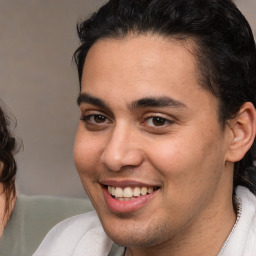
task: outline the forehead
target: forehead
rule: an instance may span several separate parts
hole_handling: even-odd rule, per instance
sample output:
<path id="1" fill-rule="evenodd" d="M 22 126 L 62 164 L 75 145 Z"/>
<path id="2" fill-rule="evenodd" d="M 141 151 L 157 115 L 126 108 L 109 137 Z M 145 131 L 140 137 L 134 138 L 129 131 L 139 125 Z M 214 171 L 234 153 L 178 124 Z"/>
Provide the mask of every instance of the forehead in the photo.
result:
<path id="1" fill-rule="evenodd" d="M 150 70 L 158 71 L 161 68 L 163 76 L 167 74 L 171 75 L 175 75 L 174 65 L 178 71 L 178 69 L 183 69 L 184 67 L 191 68 L 194 75 L 196 71 L 196 62 L 194 56 L 189 49 L 192 49 L 193 42 L 192 40 L 184 42 L 166 38 L 156 35 L 142 35 L 138 36 L 133 35 L 120 39 L 102 39 L 96 42 L 89 50 L 84 65 L 83 76 L 85 76 L 85 72 L 89 72 L 88 65 L 94 69 L 94 73 L 98 71 L 102 72 L 107 71 L 111 75 L 116 70 L 127 72 L 136 70 L 143 76 L 145 75 L 150 76 Z"/>
<path id="2" fill-rule="evenodd" d="M 102 98 L 108 97 L 108 99 L 114 97 L 125 100 L 132 99 L 156 96 L 165 96 L 167 95 L 180 101 L 184 100 L 188 101 L 200 96 L 201 92 L 208 93 L 198 84 L 198 66 L 195 57 L 192 53 L 193 46 L 193 42 L 186 41 L 186 45 L 173 39 L 164 38 L 156 35 L 143 35 L 139 36 L 130 36 L 123 39 L 104 39 L 100 40 L 93 45 L 89 51 L 86 58 L 83 71 L 81 91 Z M 207 95 L 212 97 L 214 95 Z"/>

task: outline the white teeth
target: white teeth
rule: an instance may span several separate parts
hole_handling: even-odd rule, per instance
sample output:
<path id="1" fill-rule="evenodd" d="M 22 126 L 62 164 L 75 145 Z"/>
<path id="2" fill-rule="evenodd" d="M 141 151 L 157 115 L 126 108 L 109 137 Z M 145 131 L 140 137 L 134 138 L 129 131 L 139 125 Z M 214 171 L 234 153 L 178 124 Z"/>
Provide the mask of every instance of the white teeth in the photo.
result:
<path id="1" fill-rule="evenodd" d="M 117 200 L 122 201 L 129 201 L 135 199 L 133 198 L 127 198 L 123 197 L 125 198 L 122 197 L 120 198 L 116 198 Z"/>
<path id="2" fill-rule="evenodd" d="M 140 188 L 139 187 L 135 187 L 133 193 L 134 196 L 139 196 L 140 194 Z"/>
<path id="3" fill-rule="evenodd" d="M 133 192 L 131 188 L 130 187 L 126 187 L 123 191 L 123 196 L 127 198 L 129 198 L 133 196 Z"/>
<path id="4" fill-rule="evenodd" d="M 142 187 L 141 192 L 142 195 L 146 195 L 147 193 L 147 188 L 146 187 Z"/>
<path id="5" fill-rule="evenodd" d="M 131 188 L 133 187 L 127 187 L 123 188 L 119 187 L 108 186 L 108 189 L 109 193 L 117 199 L 123 201 L 125 200 L 126 201 L 133 199 L 142 195 L 143 196 L 149 194 L 153 192 L 153 187 L 143 187 L 141 188 L 137 187 Z"/>
<path id="6" fill-rule="evenodd" d="M 149 194 L 153 192 L 153 187 L 151 187 L 147 189 L 147 193 L 149 193 Z"/>
<path id="7" fill-rule="evenodd" d="M 114 196 L 115 196 L 115 192 L 116 188 L 115 187 L 111 187 L 112 188 L 111 191 L 111 195 Z M 107 186 L 109 187 L 111 186 Z"/>
<path id="8" fill-rule="evenodd" d="M 118 186 L 115 190 L 115 197 L 119 197 L 119 198 L 123 197 L 123 189 L 119 187 Z"/>

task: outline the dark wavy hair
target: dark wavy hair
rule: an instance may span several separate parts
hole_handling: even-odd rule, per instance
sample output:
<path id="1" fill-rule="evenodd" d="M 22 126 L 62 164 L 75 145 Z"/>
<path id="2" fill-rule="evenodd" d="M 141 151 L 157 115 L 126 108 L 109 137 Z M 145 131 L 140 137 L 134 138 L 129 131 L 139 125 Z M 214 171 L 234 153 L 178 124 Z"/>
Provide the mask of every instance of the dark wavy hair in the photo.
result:
<path id="1" fill-rule="evenodd" d="M 169 38 L 173 38 L 180 41 L 193 40 L 196 44 L 194 54 L 198 63 L 199 83 L 219 99 L 219 119 L 223 126 L 237 114 L 242 105 L 246 102 L 252 102 L 256 107 L 256 48 L 252 31 L 245 18 L 231 0 L 110 0 L 89 18 L 83 21 L 77 25 L 78 34 L 82 44 L 75 52 L 73 57 L 77 65 L 80 85 L 85 58 L 91 46 L 100 39 L 109 38 L 121 39 L 130 34 L 154 34 Z M 256 157 L 256 144 L 255 139 L 253 145 L 241 161 L 235 163 L 234 172 L 234 188 L 238 185 L 244 185 L 256 194 L 256 168 L 254 164 Z"/>
<path id="2" fill-rule="evenodd" d="M 5 213 L 5 214 L 9 212 L 11 200 L 16 197 L 15 181 L 16 171 L 17 169 L 16 162 L 13 155 L 16 149 L 16 141 L 14 137 L 12 135 L 10 131 L 10 127 L 11 121 L 9 117 L 5 114 L 3 108 L 3 104 L 1 104 L 0 109 L 0 161 L 3 165 L 3 169 L 0 173 L 0 181 L 3 185 L 3 192 L 6 198 Z"/>

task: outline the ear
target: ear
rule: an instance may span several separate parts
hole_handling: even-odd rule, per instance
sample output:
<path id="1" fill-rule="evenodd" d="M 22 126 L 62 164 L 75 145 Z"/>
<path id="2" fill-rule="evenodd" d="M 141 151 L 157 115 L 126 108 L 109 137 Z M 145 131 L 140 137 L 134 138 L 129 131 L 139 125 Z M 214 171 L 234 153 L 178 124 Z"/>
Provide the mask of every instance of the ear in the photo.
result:
<path id="1" fill-rule="evenodd" d="M 235 118 L 230 121 L 230 126 L 229 126 L 231 133 L 229 144 L 229 148 L 226 160 L 230 162 L 236 162 L 241 160 L 250 148 L 254 141 L 256 132 L 256 110 L 251 102 L 247 102 L 243 104 Z"/>

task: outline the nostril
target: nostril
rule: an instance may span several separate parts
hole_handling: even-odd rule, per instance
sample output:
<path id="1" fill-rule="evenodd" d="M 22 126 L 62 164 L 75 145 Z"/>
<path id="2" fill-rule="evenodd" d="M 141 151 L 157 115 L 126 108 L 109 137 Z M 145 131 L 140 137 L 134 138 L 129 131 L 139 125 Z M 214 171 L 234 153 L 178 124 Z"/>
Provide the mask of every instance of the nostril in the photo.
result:
<path id="1" fill-rule="evenodd" d="M 125 151 L 121 152 L 121 151 L 114 153 L 116 152 L 105 152 L 102 154 L 101 161 L 109 170 L 116 171 L 120 171 L 128 169 L 132 169 L 140 165 L 143 161 L 143 154 L 134 149 L 134 150 Z"/>
<path id="2" fill-rule="evenodd" d="M 126 127 L 120 126 L 116 128 L 112 135 L 112 136 L 105 146 L 100 159 L 103 165 L 105 165 L 109 170 L 116 171 L 120 171 L 126 169 L 125 167 L 133 168 L 140 165 L 144 159 L 144 152 L 140 148 L 140 144 L 136 142 L 136 140 L 131 138 L 131 130 L 127 131 Z"/>

